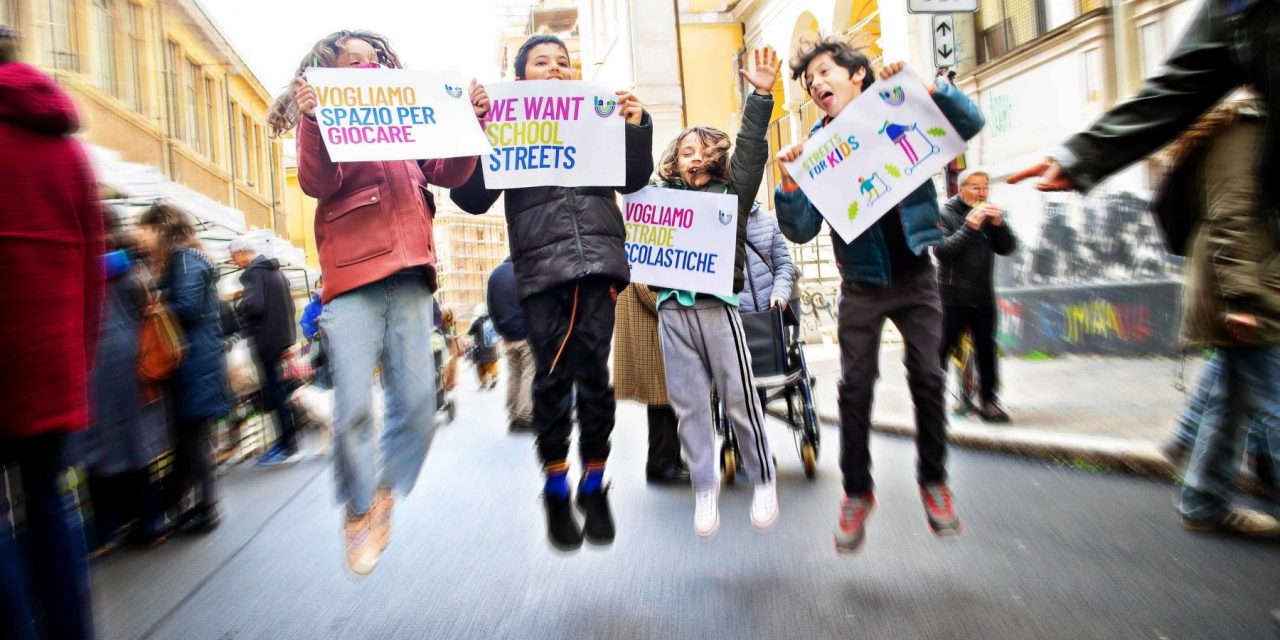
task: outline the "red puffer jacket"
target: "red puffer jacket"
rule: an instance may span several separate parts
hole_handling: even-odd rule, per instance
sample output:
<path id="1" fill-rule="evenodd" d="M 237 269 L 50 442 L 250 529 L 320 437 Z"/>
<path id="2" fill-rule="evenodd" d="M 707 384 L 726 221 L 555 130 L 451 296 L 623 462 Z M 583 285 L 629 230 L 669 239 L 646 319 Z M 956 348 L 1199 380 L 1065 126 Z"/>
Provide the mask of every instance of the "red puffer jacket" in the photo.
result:
<path id="1" fill-rule="evenodd" d="M 315 222 L 316 238 L 325 285 L 322 296 L 324 304 L 346 292 L 377 281 L 406 268 L 425 266 L 432 291 L 436 288 L 434 243 L 432 229 L 433 211 L 424 194 L 427 183 L 451 189 L 465 183 L 476 166 L 477 157 L 467 157 L 432 160 L 334 163 L 325 147 L 317 123 L 309 117 L 301 117 L 297 137 L 299 182 L 304 192 L 318 200 Z"/>
<path id="2" fill-rule="evenodd" d="M 0 173 L 4 184 L 0 207 L 0 325 L 0 406 L 5 411 L 0 423 L 0 440 L 83 429 L 89 421 L 87 382 L 100 325 L 103 294 L 103 220 L 92 171 L 80 143 L 69 135 L 80 125 L 71 98 L 44 73 L 23 63 L 0 64 Z"/>

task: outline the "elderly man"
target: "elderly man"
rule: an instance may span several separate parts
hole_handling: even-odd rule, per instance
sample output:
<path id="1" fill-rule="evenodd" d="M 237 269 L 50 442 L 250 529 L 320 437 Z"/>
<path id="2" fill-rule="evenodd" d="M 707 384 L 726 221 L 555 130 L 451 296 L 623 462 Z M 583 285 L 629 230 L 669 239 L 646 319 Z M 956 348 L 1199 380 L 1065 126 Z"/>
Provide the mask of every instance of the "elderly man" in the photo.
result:
<path id="1" fill-rule="evenodd" d="M 243 294 L 236 307 L 251 342 L 251 349 L 260 371 L 260 390 L 264 410 L 277 414 L 278 440 L 258 461 L 259 466 L 266 467 L 276 466 L 295 459 L 298 452 L 295 420 L 287 401 L 287 395 L 281 379 L 281 364 L 287 351 L 294 343 L 296 336 L 294 326 L 295 310 L 287 277 L 281 272 L 278 260 L 259 255 L 254 241 L 246 236 L 239 236 L 232 241 L 229 249 L 233 262 L 243 270 L 239 280 L 243 286 Z"/>
<path id="2" fill-rule="evenodd" d="M 997 402 L 996 391 L 998 384 L 995 341 L 996 313 L 993 280 L 994 255 L 1011 255 L 1016 247 L 1016 238 L 1004 220 L 1002 209 L 988 201 L 989 177 L 985 171 L 967 170 L 959 178 L 959 193 L 945 204 L 941 216 L 941 227 L 944 237 L 943 243 L 934 249 L 939 264 L 938 279 L 943 305 L 944 329 L 940 357 L 945 372 L 949 354 L 965 331 L 971 332 L 981 383 L 981 396 L 978 411 L 983 421 L 1006 424 L 1010 418 Z"/>

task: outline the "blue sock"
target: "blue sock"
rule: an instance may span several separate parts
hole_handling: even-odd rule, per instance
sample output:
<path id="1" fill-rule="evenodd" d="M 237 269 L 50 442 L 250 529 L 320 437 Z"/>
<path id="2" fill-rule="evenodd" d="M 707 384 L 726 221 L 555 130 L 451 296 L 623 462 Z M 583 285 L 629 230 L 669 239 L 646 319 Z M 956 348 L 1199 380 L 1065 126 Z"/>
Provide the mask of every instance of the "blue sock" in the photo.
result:
<path id="1" fill-rule="evenodd" d="M 592 494 L 601 490 L 603 483 L 604 463 L 588 463 L 580 485 L 580 493 Z"/>
<path id="2" fill-rule="evenodd" d="M 567 464 L 549 466 L 546 470 L 545 491 L 548 495 L 554 496 L 561 499 L 565 499 L 569 496 L 570 490 L 567 476 L 568 468 Z"/>

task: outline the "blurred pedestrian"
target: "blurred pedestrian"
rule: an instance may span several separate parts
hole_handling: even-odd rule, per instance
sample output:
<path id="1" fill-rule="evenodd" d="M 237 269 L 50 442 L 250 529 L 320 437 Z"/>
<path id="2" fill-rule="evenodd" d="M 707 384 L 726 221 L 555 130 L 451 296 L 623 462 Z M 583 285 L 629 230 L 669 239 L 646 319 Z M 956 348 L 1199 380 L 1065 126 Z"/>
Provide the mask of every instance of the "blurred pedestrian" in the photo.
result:
<path id="1" fill-rule="evenodd" d="M 400 59 L 384 37 L 371 32 L 343 30 L 320 39 L 301 60 L 290 88 L 276 99 L 268 118 L 273 138 L 297 128 L 298 174 L 302 190 L 319 201 L 315 227 L 320 262 L 326 283 L 322 296 L 325 308 L 320 321 L 334 384 L 334 461 L 338 502 L 344 506 L 343 523 L 344 546 L 348 568 L 358 576 L 371 573 L 389 542 L 396 495 L 405 496 L 414 488 L 432 439 L 437 395 L 431 339 L 433 324 L 433 295 L 438 285 L 432 222 L 436 210 L 426 187 L 432 184 L 452 189 L 462 185 L 477 166 L 476 156 L 416 161 L 334 162 L 327 151 L 316 116 L 319 95 L 303 76 L 310 67 L 357 69 L 402 68 Z M 387 409 L 380 436 L 376 437 L 373 409 L 374 375 L 379 368 Z M 472 82 L 469 97 L 474 114 L 481 119 L 489 112 L 489 98 L 482 85 Z"/>
<path id="2" fill-rule="evenodd" d="M 231 241 L 229 248 L 232 260 L 243 271 L 239 277 L 244 290 L 235 307 L 250 341 L 251 349 L 260 374 L 260 395 L 265 412 L 276 414 L 278 440 L 257 460 L 260 467 L 274 467 L 297 459 L 298 453 L 296 421 L 288 401 L 288 396 L 282 376 L 286 358 L 297 337 L 294 327 L 295 309 L 288 278 L 280 271 L 279 261 L 259 254 L 254 240 L 247 236 L 239 236 Z"/>
<path id="3" fill-rule="evenodd" d="M 95 180 L 84 150 L 71 134 L 80 127 L 72 99 L 47 74 L 18 61 L 15 31 L 0 25 L 0 205 L 0 382 L 0 404 L 5 410 L 0 425 L 0 467 L 20 481 L 21 496 L 13 508 L 21 513 L 0 513 L 0 638 L 92 638 L 94 634 L 85 540 L 75 498 L 63 487 L 64 445 L 67 434 L 86 428 L 90 420 L 88 373 L 94 362 L 103 296 L 103 223 Z"/>
<path id="4" fill-rule="evenodd" d="M 136 228 L 139 247 L 147 257 L 151 270 L 157 277 L 161 297 L 180 325 L 186 341 L 186 351 L 173 376 L 166 382 L 165 392 L 170 404 L 175 455 L 169 507 L 179 510 L 173 526 L 207 532 L 217 527 L 220 522 L 213 454 L 213 424 L 230 412 L 217 291 L 218 269 L 203 251 L 189 214 L 168 203 L 156 203 L 143 213 Z M 193 493 L 193 507 L 182 509 L 188 490 Z"/>
<path id="5" fill-rule="evenodd" d="M 1086 130 L 1076 134 L 1042 160 L 1009 177 L 1010 184 L 1037 176 L 1036 188 L 1042 191 L 1089 191 L 1093 186 L 1171 141 L 1193 123 L 1195 119 L 1234 90 L 1251 86 L 1269 113 L 1280 113 L 1280 56 L 1275 41 L 1280 29 L 1280 3 L 1273 0 L 1203 0 L 1195 16 L 1157 72 L 1146 80 L 1136 96 L 1113 107 Z M 1273 179 L 1280 174 L 1280 125 L 1269 119 L 1260 125 L 1261 144 L 1253 169 L 1262 189 L 1257 205 L 1264 211 L 1268 222 L 1265 228 L 1280 242 L 1280 181 Z"/>
<path id="6" fill-rule="evenodd" d="M 933 266 L 926 250 L 942 243 L 939 206 L 933 181 L 926 181 L 851 242 L 832 233 L 833 250 L 842 279 L 839 302 L 839 337 L 842 370 L 839 385 L 841 444 L 840 462 L 845 492 L 835 533 L 837 552 L 856 553 L 865 541 L 866 521 L 876 505 L 870 447 L 871 412 L 878 369 L 881 330 L 888 319 L 904 336 L 907 377 L 916 416 L 917 480 L 929 527 L 938 536 L 959 534 L 962 527 L 954 506 L 946 468 L 946 413 L 944 407 L 944 375 L 936 357 L 942 340 L 942 306 Z M 869 57 L 840 38 L 828 37 L 801 49 L 791 63 L 793 79 L 802 81 L 808 94 L 826 115 L 811 128 L 810 136 L 815 135 L 876 81 Z M 782 164 L 800 157 L 805 139 L 784 149 L 777 157 L 783 178 L 774 196 L 782 232 L 793 242 L 808 242 L 820 232 L 824 219 Z M 938 76 L 926 86 L 935 105 L 965 140 L 975 137 L 985 123 L 978 106 L 947 81 Z M 904 69 L 902 63 L 885 64 L 879 75 L 884 79 Z"/>
<path id="7" fill-rule="evenodd" d="M 599 546 L 613 543 L 616 531 L 609 503 L 605 473 L 616 406 L 608 368 L 617 291 L 629 281 L 630 271 L 624 250 L 625 234 L 616 195 L 643 189 L 652 171 L 652 122 L 639 100 L 627 90 L 617 91 L 615 116 L 626 119 L 624 147 L 615 151 L 625 156 L 625 185 L 564 187 L 551 185 L 505 190 L 505 209 L 522 308 L 528 321 L 529 340 L 536 364 L 534 387 L 534 423 L 538 453 L 544 472 L 543 506 L 547 517 L 547 537 L 554 548 L 564 551 L 579 549 L 584 539 Z M 521 45 L 513 60 L 515 80 L 573 80 L 575 74 L 567 45 L 553 34 L 534 34 Z M 483 171 L 477 170 L 463 187 L 451 190 L 450 197 L 461 208 L 471 214 L 483 214 L 504 194 L 504 190 L 486 188 Z M 584 467 L 576 498 L 586 521 L 580 526 L 572 505 L 568 458 L 576 405 L 580 437 L 577 452 Z"/>
<path id="8" fill-rule="evenodd" d="M 1199 222 L 1192 238 L 1186 273 L 1181 341 L 1189 348 L 1213 348 L 1213 355 L 1204 375 L 1211 379 L 1189 465 L 1182 483 L 1180 507 L 1183 527 L 1195 532 L 1223 532 L 1259 537 L 1280 537 L 1280 525 L 1274 517 L 1236 503 L 1231 496 L 1239 469 L 1240 451 L 1248 430 L 1251 404 L 1261 437 L 1260 451 L 1273 454 L 1280 449 L 1280 252 L 1267 232 L 1266 210 L 1260 207 L 1261 183 L 1252 168 L 1262 150 L 1265 111 L 1257 100 L 1221 104 L 1181 137 L 1172 150 L 1175 165 L 1192 162 L 1188 184 L 1171 185 L 1177 200 L 1189 200 L 1198 211 Z"/>
<path id="9" fill-rule="evenodd" d="M 311 365 L 314 372 L 314 383 L 322 389 L 332 389 L 332 382 L 328 365 L 328 354 L 324 346 L 323 333 L 320 327 L 319 321 L 323 311 L 322 293 L 323 289 L 323 276 L 317 280 L 316 286 L 307 305 L 305 306 L 299 323 L 306 341 L 303 354 L 310 358 Z"/>
<path id="10" fill-rule="evenodd" d="M 170 446 L 163 398 L 148 389 L 139 374 L 140 338 L 144 310 L 155 295 L 152 280 L 137 257 L 132 239 L 120 226 L 116 216 L 107 211 L 107 252 L 103 259 L 107 284 L 102 324 L 90 387 L 92 412 L 89 429 L 70 435 L 67 446 L 72 460 L 86 471 L 92 505 L 95 543 L 94 557 L 110 551 L 128 538 L 145 544 L 160 540 L 163 533 L 163 504 L 158 485 L 153 481 L 149 467 Z"/>
<path id="11" fill-rule="evenodd" d="M 613 375 L 617 400 L 632 400 L 645 405 L 647 410 L 648 448 L 645 470 L 647 482 L 653 484 L 687 484 L 690 480 L 689 470 L 681 455 L 681 445 L 678 433 L 678 419 L 668 397 L 658 326 L 657 293 L 646 285 L 633 282 L 619 294 L 616 311 Z"/>
<path id="12" fill-rule="evenodd" d="M 510 432 L 532 432 L 532 385 L 535 368 L 523 314 L 516 291 L 513 260 L 509 256 L 490 274 L 486 294 L 487 303 L 495 328 L 502 339 L 503 352 L 508 372 L 506 396 L 506 405 Z"/>
<path id="13" fill-rule="evenodd" d="M 476 305 L 475 315 L 468 331 L 471 341 L 469 353 L 475 368 L 480 389 L 492 389 L 496 384 L 499 371 L 498 360 L 499 336 L 485 305 Z"/>
<path id="14" fill-rule="evenodd" d="M 967 330 L 972 338 L 981 383 L 978 413 L 982 420 L 993 423 L 1008 423 L 1011 419 L 998 402 L 996 391 L 999 387 L 995 338 L 997 313 L 994 290 L 994 255 L 1008 256 L 1016 249 L 1017 240 L 1006 221 L 1002 209 L 989 201 L 989 176 L 985 171 L 970 169 L 959 175 L 959 194 L 946 202 L 941 211 L 942 244 L 933 249 L 938 263 L 937 275 L 943 307 L 943 334 L 940 353 L 941 366 L 946 372 L 952 350 L 958 347 L 960 338 Z"/>

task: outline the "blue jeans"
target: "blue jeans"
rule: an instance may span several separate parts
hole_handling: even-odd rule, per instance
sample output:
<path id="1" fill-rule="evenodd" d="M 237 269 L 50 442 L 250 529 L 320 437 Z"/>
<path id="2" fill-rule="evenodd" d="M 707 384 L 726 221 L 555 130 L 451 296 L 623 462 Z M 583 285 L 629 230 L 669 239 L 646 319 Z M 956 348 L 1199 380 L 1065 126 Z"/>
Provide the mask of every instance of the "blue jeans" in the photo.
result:
<path id="1" fill-rule="evenodd" d="M 1197 384 L 1178 420 L 1177 429 L 1174 435 L 1174 440 L 1189 452 L 1194 446 L 1210 391 L 1222 372 L 1222 359 L 1214 357 L 1210 360 L 1202 370 Z M 1251 455 L 1265 454 L 1267 450 L 1264 446 L 1264 424 L 1256 419 L 1256 412 L 1250 411 L 1249 426 L 1246 438 L 1246 452 Z"/>
<path id="2" fill-rule="evenodd" d="M 326 305 L 320 322 L 325 334 L 335 394 L 334 441 L 335 471 L 338 501 L 346 505 L 350 516 L 368 512 L 377 488 L 386 487 L 407 496 L 417 480 L 433 434 L 436 391 L 431 341 L 433 297 L 423 275 L 400 273 L 341 295 Z M 374 442 L 375 420 L 372 410 L 375 370 L 379 365 L 386 406 L 379 448 Z M 380 447 L 381 465 L 376 464 Z"/>
<path id="3" fill-rule="evenodd" d="M 18 440 L 0 440 L 0 451 L 6 452 L 0 464 L 16 463 L 11 469 L 10 479 L 21 478 L 25 529 L 14 531 L 8 513 L 0 512 L 0 638 L 92 638 L 94 634 L 91 607 L 89 567 L 81 517 L 75 498 L 61 483 L 66 468 L 62 453 L 64 437 L 60 435 L 44 435 Z M 0 483 L 0 492 L 13 489 Z"/>
<path id="4" fill-rule="evenodd" d="M 1233 347 L 1217 349 L 1209 365 L 1219 372 L 1209 385 L 1203 413 L 1181 493 L 1181 512 L 1185 518 L 1198 521 L 1215 521 L 1225 517 L 1231 508 L 1230 494 L 1239 471 L 1239 446 L 1245 435 L 1246 420 L 1252 401 L 1253 407 L 1253 422 L 1259 425 L 1261 445 L 1274 452 L 1280 444 L 1280 430 L 1276 427 L 1280 418 L 1280 347 Z"/>

